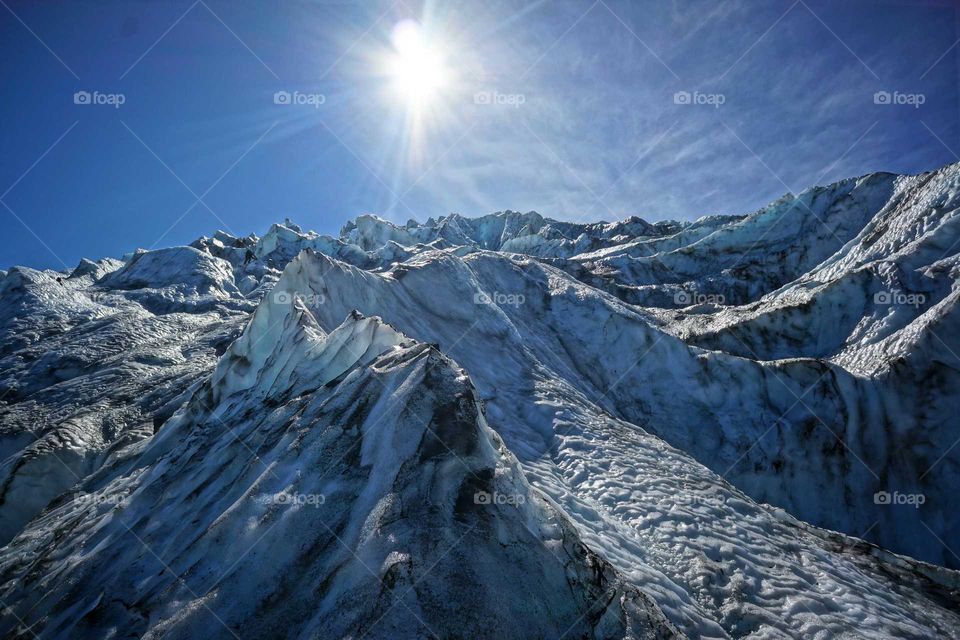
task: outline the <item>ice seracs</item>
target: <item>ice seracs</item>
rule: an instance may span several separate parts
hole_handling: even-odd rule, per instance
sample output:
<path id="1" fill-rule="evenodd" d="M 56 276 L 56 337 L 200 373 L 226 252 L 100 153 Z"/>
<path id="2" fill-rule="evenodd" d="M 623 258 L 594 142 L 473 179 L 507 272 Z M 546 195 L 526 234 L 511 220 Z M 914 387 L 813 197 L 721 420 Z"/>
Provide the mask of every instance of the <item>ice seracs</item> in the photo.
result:
<path id="1" fill-rule="evenodd" d="M 4 600 L 17 603 L 2 622 L 5 635 L 35 634 L 99 637 L 112 628 L 139 635 L 222 636 L 238 631 L 268 636 L 281 623 L 287 634 L 329 637 L 417 638 L 429 635 L 514 638 L 575 636 L 672 638 L 680 635 L 656 605 L 582 542 L 569 519 L 525 481 L 516 461 L 483 419 L 480 404 L 465 372 L 430 346 L 411 342 L 376 319 L 352 314 L 333 333 L 315 333 L 310 348 L 286 354 L 288 333 L 271 333 L 253 321 L 238 341 L 270 352 L 297 381 L 297 395 L 284 403 L 272 393 L 284 393 L 265 358 L 250 363 L 261 372 L 250 387 L 216 375 L 195 392 L 126 471 L 101 474 L 47 513 L 17 539 L 18 554 L 1 560 Z M 247 350 L 243 345 L 223 355 L 218 372 L 232 369 Z M 70 528 L 68 537 L 53 541 L 42 533 L 49 526 Z M 24 572 L 38 563 L 51 567 L 44 576 Z M 96 580 L 97 591 L 72 588 Z M 162 556 L 143 557 L 152 548 Z M 535 601 L 518 597 L 536 592 Z"/>
<path id="2" fill-rule="evenodd" d="M 691 222 L 564 222 L 511 210 L 471 219 L 457 214 L 400 225 L 369 214 L 348 223 L 337 237 L 320 235 L 286 219 L 259 237 L 216 232 L 185 247 L 133 252 L 121 259 L 86 260 L 64 273 L 13 267 L 0 280 L 0 545 L 0 633 L 8 637 L 177 637 L 288 634 L 324 637 L 863 637 L 958 637 L 958 471 L 960 342 L 957 322 L 960 164 L 918 176 L 873 174 L 789 195 L 750 215 L 708 215 Z"/>

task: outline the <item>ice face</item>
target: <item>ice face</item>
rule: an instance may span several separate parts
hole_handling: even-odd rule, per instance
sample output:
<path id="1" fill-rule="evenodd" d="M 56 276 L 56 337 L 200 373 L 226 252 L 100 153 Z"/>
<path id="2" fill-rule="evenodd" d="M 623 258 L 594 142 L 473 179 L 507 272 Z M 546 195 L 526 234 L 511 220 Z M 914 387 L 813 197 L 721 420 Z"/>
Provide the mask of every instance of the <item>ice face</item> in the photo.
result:
<path id="1" fill-rule="evenodd" d="M 957 637 L 958 577 L 950 548 L 960 547 L 954 442 L 959 438 L 957 290 L 959 164 L 918 176 L 873 174 L 787 196 L 752 214 L 650 224 L 640 218 L 580 225 L 513 210 L 470 219 L 456 214 L 402 226 L 368 214 L 346 225 L 338 237 L 318 235 L 286 219 L 261 237 L 216 233 L 184 247 L 133 252 L 123 260 L 85 260 L 69 274 L 14 267 L 0 280 L 0 586 L 2 634 L 12 637 L 100 637 L 118 628 L 132 635 L 230 635 L 230 629 L 305 636 L 636 637 Z"/>

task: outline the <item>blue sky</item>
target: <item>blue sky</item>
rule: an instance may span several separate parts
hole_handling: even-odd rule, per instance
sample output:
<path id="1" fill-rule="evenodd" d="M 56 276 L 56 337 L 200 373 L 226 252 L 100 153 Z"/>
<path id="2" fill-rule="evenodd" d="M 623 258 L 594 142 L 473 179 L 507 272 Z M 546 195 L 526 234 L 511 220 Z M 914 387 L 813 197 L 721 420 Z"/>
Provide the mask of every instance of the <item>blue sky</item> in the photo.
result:
<path id="1" fill-rule="evenodd" d="M 288 216 L 308 228 L 334 234 L 346 220 L 368 211 L 401 222 L 454 212 L 476 215 L 510 208 L 570 220 L 607 220 L 635 215 L 654 220 L 751 211 L 787 192 L 871 171 L 920 172 L 957 160 L 960 143 L 958 77 L 960 13 L 948 1 L 663 1 L 439 2 L 334 0 L 290 3 L 192 2 L 3 2 L 0 11 L 3 98 L 0 119 L 4 153 L 0 155 L 0 263 L 64 269 L 84 257 L 116 255 L 135 249 L 183 244 L 221 228 L 243 236 Z M 382 60 L 391 52 L 390 30 L 403 19 L 416 19 L 443 51 L 450 83 L 421 113 L 414 133 L 408 105 L 389 89 Z M 306 104 L 275 104 L 277 91 L 323 97 Z M 82 90 L 107 104 L 74 104 Z"/>

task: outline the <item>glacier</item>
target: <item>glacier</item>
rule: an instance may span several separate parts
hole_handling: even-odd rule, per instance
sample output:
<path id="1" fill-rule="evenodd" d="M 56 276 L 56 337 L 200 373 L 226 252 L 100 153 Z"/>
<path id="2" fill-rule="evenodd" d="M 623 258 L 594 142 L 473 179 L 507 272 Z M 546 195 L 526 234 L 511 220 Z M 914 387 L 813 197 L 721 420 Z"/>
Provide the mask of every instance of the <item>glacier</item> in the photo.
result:
<path id="1" fill-rule="evenodd" d="M 12 267 L 0 279 L 0 631 L 9 638 L 196 637 L 422 638 L 923 638 L 960 636 L 960 499 L 956 494 L 960 433 L 960 329 L 955 311 L 960 250 L 960 163 L 919 175 L 872 174 L 788 195 L 748 215 L 710 215 L 691 222 L 564 222 L 511 210 L 471 219 L 457 214 L 400 225 L 369 214 L 351 220 L 336 237 L 305 230 L 287 218 L 261 236 L 235 237 L 221 230 L 188 245 L 83 261 L 69 272 Z"/>

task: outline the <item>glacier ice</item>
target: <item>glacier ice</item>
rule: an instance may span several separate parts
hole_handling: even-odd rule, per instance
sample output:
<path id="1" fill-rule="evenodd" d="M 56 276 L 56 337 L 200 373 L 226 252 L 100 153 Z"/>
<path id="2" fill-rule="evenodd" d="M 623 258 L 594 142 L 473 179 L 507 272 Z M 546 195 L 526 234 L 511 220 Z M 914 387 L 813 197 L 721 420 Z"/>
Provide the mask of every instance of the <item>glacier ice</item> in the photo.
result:
<path id="1" fill-rule="evenodd" d="M 262 637 L 469 637 L 524 638 L 957 637 L 960 628 L 957 463 L 960 328 L 957 324 L 960 164 L 917 176 L 873 174 L 787 196 L 751 214 L 651 224 L 638 217 L 583 225 L 510 210 L 472 219 L 457 214 L 399 225 L 368 214 L 349 222 L 337 237 L 319 235 L 286 220 L 259 237 L 216 233 L 183 247 L 133 252 L 122 259 L 85 260 L 66 273 L 11 267 L 0 281 L 0 631 L 6 637 Z"/>

